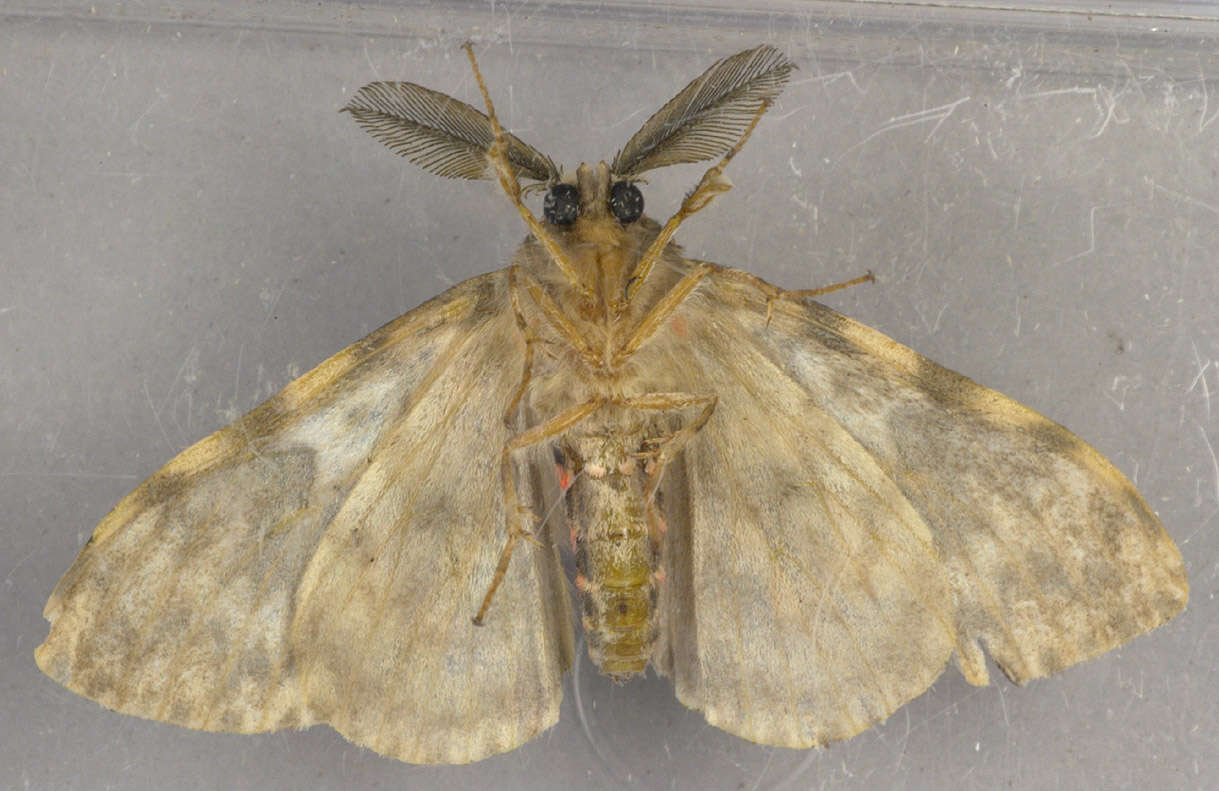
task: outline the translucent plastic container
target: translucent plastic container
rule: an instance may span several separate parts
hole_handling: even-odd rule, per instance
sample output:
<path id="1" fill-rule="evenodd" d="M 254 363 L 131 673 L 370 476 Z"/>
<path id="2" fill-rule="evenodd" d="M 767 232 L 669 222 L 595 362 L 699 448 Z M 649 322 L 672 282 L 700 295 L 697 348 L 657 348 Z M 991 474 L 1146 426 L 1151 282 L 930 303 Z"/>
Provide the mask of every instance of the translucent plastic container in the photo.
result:
<path id="1" fill-rule="evenodd" d="M 1219 783 L 1216 707 L 1219 605 L 1210 594 L 1219 547 L 1219 404 L 1219 175 L 1219 25 L 1213 3 L 1059 3 L 1018 11 L 990 5 L 762 2 L 736 10 L 709 3 L 217 3 L 166 2 L 5 2 L 0 10 L 0 160 L 7 164 L 0 197 L 0 485 L 3 588 L 1 785 L 17 788 L 1009 788 L 1203 788 Z M 123 495 L 183 448 L 243 413 L 334 352 L 458 281 L 505 266 L 526 231 L 496 184 L 436 179 L 386 151 L 337 110 L 367 81 L 405 79 L 481 104 L 461 43 L 471 39 L 505 125 L 567 167 L 608 158 L 652 112 L 715 59 L 766 41 L 789 53 L 800 70 L 728 172 L 736 187 L 678 232 L 689 256 L 742 267 L 786 288 L 813 288 L 873 271 L 878 282 L 830 295 L 823 301 L 939 362 L 1047 414 L 1099 449 L 1136 483 L 1180 546 L 1195 586 L 1188 611 L 1150 635 L 1052 678 L 1017 689 L 993 665 L 991 687 L 971 688 L 954 668 L 883 724 L 849 741 L 806 752 L 758 747 L 712 728 L 654 675 L 621 686 L 597 675 L 583 651 L 566 682 L 561 723 L 521 749 L 468 767 L 411 767 L 352 745 L 326 726 L 250 737 L 201 733 L 109 713 L 38 673 L 31 654 L 46 632 L 41 606 L 96 524 Z M 649 214 L 666 217 L 703 171 L 697 164 L 654 172 L 646 185 Z"/>

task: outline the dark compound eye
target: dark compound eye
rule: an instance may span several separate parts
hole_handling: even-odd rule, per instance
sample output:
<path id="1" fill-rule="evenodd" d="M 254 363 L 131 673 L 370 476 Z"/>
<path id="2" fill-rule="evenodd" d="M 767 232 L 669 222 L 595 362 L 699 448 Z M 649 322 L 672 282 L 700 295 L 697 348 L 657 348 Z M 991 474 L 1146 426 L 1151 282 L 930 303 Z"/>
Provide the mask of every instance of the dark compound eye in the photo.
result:
<path id="1" fill-rule="evenodd" d="M 552 224 L 559 226 L 568 226 L 575 222 L 579 213 L 579 193 L 577 188 L 571 184 L 559 183 L 550 188 L 545 197 L 543 209 L 545 219 Z"/>
<path id="2" fill-rule="evenodd" d="M 644 202 L 641 191 L 633 184 L 625 181 L 618 181 L 613 184 L 610 191 L 609 206 L 615 217 L 623 224 L 629 224 L 639 219 L 643 212 Z"/>

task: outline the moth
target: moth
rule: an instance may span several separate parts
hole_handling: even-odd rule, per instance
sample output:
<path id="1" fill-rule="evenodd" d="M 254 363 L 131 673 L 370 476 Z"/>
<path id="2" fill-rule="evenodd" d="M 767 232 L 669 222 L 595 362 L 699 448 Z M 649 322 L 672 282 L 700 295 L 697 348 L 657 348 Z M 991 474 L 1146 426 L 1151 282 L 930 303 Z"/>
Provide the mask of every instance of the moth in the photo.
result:
<path id="1" fill-rule="evenodd" d="M 45 606 L 52 630 L 35 657 L 49 677 L 113 710 L 202 730 L 248 733 L 323 723 L 378 753 L 412 763 L 466 763 L 517 747 L 556 722 L 578 614 L 593 663 L 623 681 L 651 667 L 672 679 L 678 699 L 721 729 L 762 744 L 805 748 L 855 736 L 924 691 L 952 660 L 971 684 L 989 683 L 984 651 L 1017 683 L 1048 675 L 1146 633 L 1184 609 L 1188 586 L 1179 550 L 1133 485 L 1092 447 L 1046 418 L 811 300 L 819 291 L 786 291 L 737 269 L 688 258 L 672 240 L 679 225 L 731 187 L 724 172 L 791 75 L 793 63 L 769 45 L 719 60 L 653 115 L 612 160 L 567 171 L 501 127 L 472 52 L 466 45 L 487 112 L 409 82 L 373 82 L 344 108 L 368 133 L 439 177 L 498 181 L 530 231 L 507 268 L 460 283 L 333 356 L 242 418 L 186 449 L 131 493 L 102 521 Z M 643 215 L 642 176 L 667 165 L 715 161 L 664 225 Z M 570 540 L 580 604 L 574 613 L 559 546 Z M 524 203 L 533 189 L 544 192 L 541 220 Z"/>

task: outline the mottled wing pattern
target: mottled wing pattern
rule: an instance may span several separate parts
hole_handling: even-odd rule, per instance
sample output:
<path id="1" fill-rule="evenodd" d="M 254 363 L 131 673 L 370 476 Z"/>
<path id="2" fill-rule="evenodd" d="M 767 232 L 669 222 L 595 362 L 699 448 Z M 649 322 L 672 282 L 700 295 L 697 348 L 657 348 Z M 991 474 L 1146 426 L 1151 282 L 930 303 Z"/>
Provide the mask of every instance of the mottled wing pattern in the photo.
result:
<path id="1" fill-rule="evenodd" d="M 658 667 L 673 678 L 680 701 L 704 713 L 711 724 L 760 743 L 800 747 L 818 745 L 863 731 L 924 690 L 943 669 L 955 649 L 949 578 L 940 563 L 929 528 L 882 468 L 819 403 L 775 361 L 754 349 L 738 314 L 720 315 L 697 291 L 676 315 L 668 366 L 687 371 L 687 389 L 716 394 L 716 411 L 687 448 L 664 493 L 668 543 Z"/>
<path id="2" fill-rule="evenodd" d="M 329 359 L 240 420 L 188 448 L 122 501 L 98 528 L 45 607 L 52 631 L 37 653 L 39 667 L 68 688 L 122 712 L 206 730 L 253 732 L 327 722 L 353 741 L 409 762 L 464 762 L 515 747 L 558 719 L 561 675 L 571 660 L 571 628 L 562 572 L 553 550 L 519 549 L 483 629 L 471 625 L 506 537 L 498 461 L 507 432 L 501 417 L 519 381 L 523 354 L 507 299 L 506 275 L 502 271 L 463 283 Z M 522 502 L 531 503 L 531 479 L 523 477 Z"/>
<path id="3" fill-rule="evenodd" d="M 988 682 L 981 645 L 1019 683 L 1091 658 L 1166 621 L 1184 607 L 1188 589 L 1179 551 L 1133 486 L 1096 451 L 1050 420 L 816 303 L 767 302 L 764 286 L 746 274 L 717 269 L 673 318 L 680 349 L 692 355 L 697 379 L 719 398 L 715 413 L 690 446 L 666 493 L 687 501 L 665 511 L 689 522 L 670 526 L 673 546 L 661 668 L 673 675 L 679 697 L 719 727 L 757 741 L 800 748 L 856 734 L 929 686 L 952 654 L 970 683 Z"/>

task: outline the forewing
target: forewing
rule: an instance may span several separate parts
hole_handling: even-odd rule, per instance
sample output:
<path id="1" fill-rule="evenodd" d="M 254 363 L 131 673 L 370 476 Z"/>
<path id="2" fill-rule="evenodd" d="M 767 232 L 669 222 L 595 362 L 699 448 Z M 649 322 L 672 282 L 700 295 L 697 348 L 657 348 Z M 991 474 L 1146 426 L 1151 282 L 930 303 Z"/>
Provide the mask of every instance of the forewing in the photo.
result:
<path id="1" fill-rule="evenodd" d="M 557 720 L 561 673 L 570 662 L 570 622 L 555 551 L 519 548 L 484 629 L 470 624 L 506 537 L 498 461 L 507 431 L 501 418 L 519 380 L 522 358 L 502 271 L 465 282 L 332 357 L 243 418 L 185 450 L 122 501 L 97 529 L 46 605 L 52 631 L 35 655 L 41 669 L 64 685 L 118 711 L 200 729 L 251 732 L 328 722 L 350 739 L 387 755 L 411 762 L 464 762 L 515 746 Z M 526 503 L 532 478 L 522 475 Z"/>
<path id="2" fill-rule="evenodd" d="M 928 686 L 954 647 L 958 664 L 971 684 L 988 682 L 981 644 L 1012 679 L 1020 683 L 1094 656 L 1163 623 L 1184 607 L 1188 588 L 1179 551 L 1133 486 L 1100 454 L 1054 422 L 816 303 L 766 299 L 778 291 L 743 273 L 716 270 L 680 314 L 689 352 L 720 398 L 714 415 L 687 450 L 685 485 L 689 502 L 690 567 L 672 569 L 681 582 L 669 594 L 693 618 L 690 634 L 672 629 L 668 660 L 681 697 L 716 724 L 758 741 L 799 746 L 847 736 Z M 791 667 L 797 705 L 785 707 L 773 671 Z M 847 693 L 812 699 L 811 690 Z"/>

